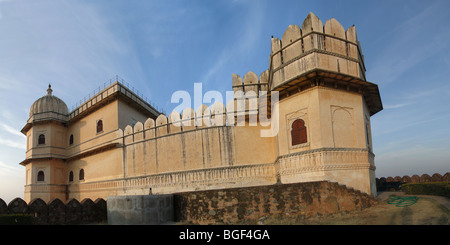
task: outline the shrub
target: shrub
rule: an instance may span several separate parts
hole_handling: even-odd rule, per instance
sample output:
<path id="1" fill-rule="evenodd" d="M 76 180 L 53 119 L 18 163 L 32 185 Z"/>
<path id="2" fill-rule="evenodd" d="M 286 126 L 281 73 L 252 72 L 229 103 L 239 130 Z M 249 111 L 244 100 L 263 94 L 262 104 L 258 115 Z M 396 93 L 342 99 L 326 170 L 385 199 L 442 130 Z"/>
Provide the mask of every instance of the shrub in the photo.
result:
<path id="1" fill-rule="evenodd" d="M 33 216 L 29 214 L 3 214 L 5 215 L 0 215 L 0 225 L 32 225 L 33 223 Z"/>
<path id="2" fill-rule="evenodd" d="M 435 195 L 449 197 L 450 199 L 450 182 L 427 182 L 425 183 L 412 183 L 403 185 L 402 188 L 405 192 L 407 194 L 416 194 Z"/>

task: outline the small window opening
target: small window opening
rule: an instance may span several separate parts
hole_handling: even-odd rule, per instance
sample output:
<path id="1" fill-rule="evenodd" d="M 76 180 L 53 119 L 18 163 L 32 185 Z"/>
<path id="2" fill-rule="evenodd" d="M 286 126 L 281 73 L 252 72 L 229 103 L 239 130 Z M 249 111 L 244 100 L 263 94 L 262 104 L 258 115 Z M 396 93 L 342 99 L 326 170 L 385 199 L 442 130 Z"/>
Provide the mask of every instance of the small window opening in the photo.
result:
<path id="1" fill-rule="evenodd" d="M 39 171 L 37 175 L 37 181 L 43 182 L 45 179 L 45 175 L 43 171 Z"/>
<path id="2" fill-rule="evenodd" d="M 292 146 L 301 144 L 306 143 L 307 143 L 307 133 L 305 123 L 302 119 L 296 119 L 292 124 L 291 134 Z"/>
<path id="3" fill-rule="evenodd" d="M 45 135 L 44 134 L 40 134 L 38 138 L 38 144 L 40 145 L 45 144 Z"/>
<path id="4" fill-rule="evenodd" d="M 69 182 L 72 182 L 73 180 L 73 171 L 70 171 L 69 176 Z"/>
<path id="5" fill-rule="evenodd" d="M 73 134 L 71 134 L 69 138 L 69 145 L 72 145 L 74 141 L 73 136 Z"/>
<path id="6" fill-rule="evenodd" d="M 84 169 L 81 169 L 79 172 L 79 180 L 84 180 Z"/>
<path id="7" fill-rule="evenodd" d="M 97 133 L 103 132 L 103 124 L 102 120 L 98 120 L 97 123 Z"/>

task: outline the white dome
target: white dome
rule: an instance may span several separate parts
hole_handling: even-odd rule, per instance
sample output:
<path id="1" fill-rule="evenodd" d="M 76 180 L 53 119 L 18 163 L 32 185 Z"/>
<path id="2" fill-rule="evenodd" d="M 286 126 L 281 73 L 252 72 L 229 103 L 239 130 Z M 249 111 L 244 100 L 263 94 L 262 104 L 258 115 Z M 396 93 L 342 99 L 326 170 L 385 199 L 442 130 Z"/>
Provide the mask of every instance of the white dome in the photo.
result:
<path id="1" fill-rule="evenodd" d="M 64 101 L 53 95 L 52 96 L 52 91 L 50 84 L 47 90 L 47 95 L 40 98 L 34 102 L 30 109 L 30 120 L 33 116 L 33 120 L 39 120 L 56 119 L 65 121 L 69 112 L 67 106 Z"/>

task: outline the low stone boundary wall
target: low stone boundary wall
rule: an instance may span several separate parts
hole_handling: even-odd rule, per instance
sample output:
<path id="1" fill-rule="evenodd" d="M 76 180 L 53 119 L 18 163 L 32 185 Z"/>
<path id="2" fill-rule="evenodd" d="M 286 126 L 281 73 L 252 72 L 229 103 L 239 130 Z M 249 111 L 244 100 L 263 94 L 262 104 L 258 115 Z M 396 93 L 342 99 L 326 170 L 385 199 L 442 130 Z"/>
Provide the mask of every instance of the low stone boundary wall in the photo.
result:
<path id="1" fill-rule="evenodd" d="M 173 195 L 169 194 L 164 195 L 144 195 L 122 196 L 114 196 L 108 197 L 107 209 L 108 215 L 108 224 L 113 225 L 156 225 L 174 221 L 174 214 Z"/>
<path id="2" fill-rule="evenodd" d="M 33 224 L 40 225 L 60 225 L 83 224 L 88 224 L 105 222 L 107 218 L 106 211 L 107 205 L 105 200 L 100 198 L 94 201 L 90 199 L 85 199 L 80 202 L 76 199 L 72 199 L 64 204 L 60 199 L 55 199 L 46 204 L 42 199 L 34 199 L 28 205 L 22 198 L 16 198 L 7 205 L 1 198 L 0 201 L 0 215 L 9 214 L 28 214 L 33 216 Z"/>
<path id="3" fill-rule="evenodd" d="M 427 174 L 423 174 L 420 176 L 416 174 L 411 176 L 406 175 L 402 177 L 398 176 L 392 177 L 386 177 L 376 178 L 377 191 L 391 191 L 400 190 L 402 184 L 413 183 L 437 182 L 450 182 L 450 172 L 448 172 L 443 175 L 439 174 L 440 173 L 435 173 L 431 176 Z"/>
<path id="4" fill-rule="evenodd" d="M 376 199 L 369 195 L 337 183 L 323 181 L 315 182 L 261 186 L 255 187 L 237 188 L 177 193 L 174 194 L 175 215 L 175 220 L 188 223 L 195 224 L 261 224 L 261 220 L 268 218 L 282 219 L 287 218 L 306 218 L 319 215 L 323 215 L 347 211 L 360 210 L 371 206 L 377 203 Z"/>

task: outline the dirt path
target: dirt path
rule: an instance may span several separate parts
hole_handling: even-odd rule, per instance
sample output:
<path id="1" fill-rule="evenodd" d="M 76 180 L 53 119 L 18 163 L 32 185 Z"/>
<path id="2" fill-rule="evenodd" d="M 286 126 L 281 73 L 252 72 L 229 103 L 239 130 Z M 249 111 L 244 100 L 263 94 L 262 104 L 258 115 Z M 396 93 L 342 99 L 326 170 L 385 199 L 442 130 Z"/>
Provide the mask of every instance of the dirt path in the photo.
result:
<path id="1" fill-rule="evenodd" d="M 395 195 L 398 197 L 405 197 L 410 196 L 400 192 L 385 192 L 387 193 L 382 193 L 376 198 L 380 199 L 380 204 L 366 209 L 345 214 L 337 214 L 329 216 L 313 218 L 301 221 L 294 222 L 297 224 L 322 225 L 320 224 L 335 225 L 341 224 L 344 225 L 450 225 L 450 199 L 444 197 L 421 195 L 416 195 L 417 199 L 417 202 L 409 206 L 403 207 L 398 207 L 393 204 L 389 204 L 386 202 L 390 195 Z"/>

